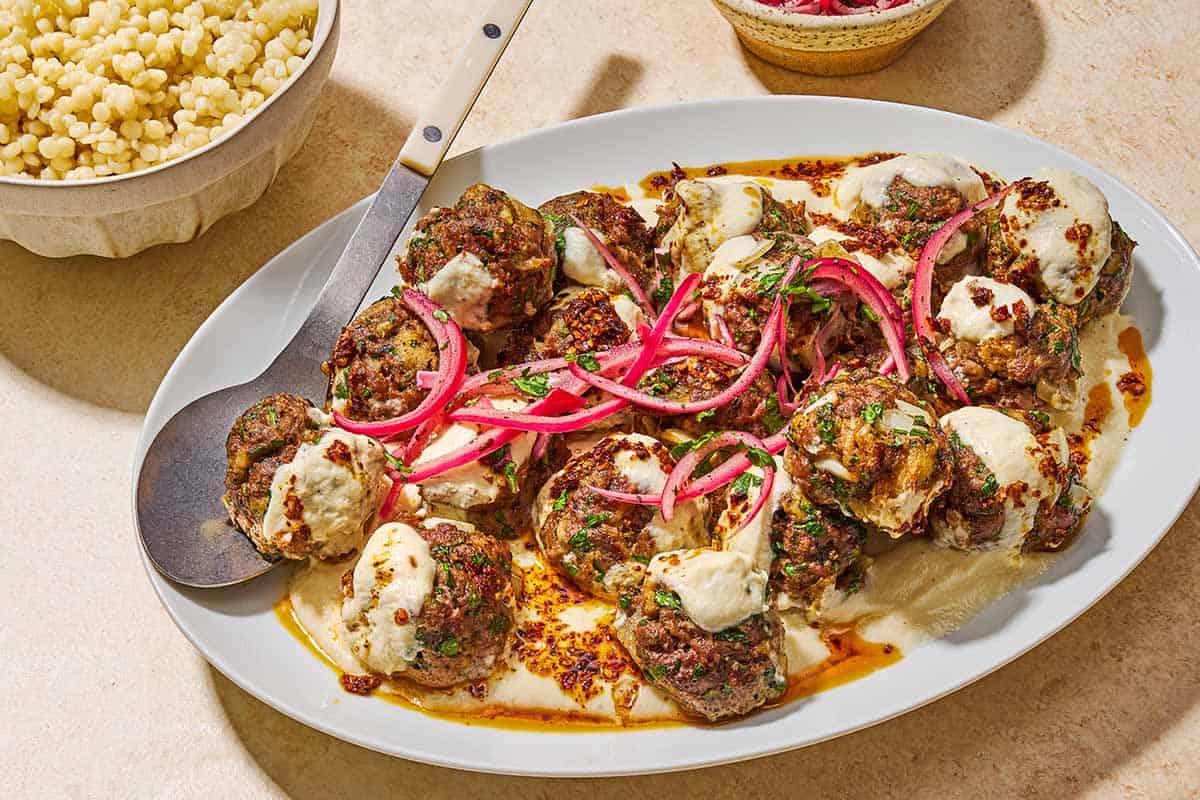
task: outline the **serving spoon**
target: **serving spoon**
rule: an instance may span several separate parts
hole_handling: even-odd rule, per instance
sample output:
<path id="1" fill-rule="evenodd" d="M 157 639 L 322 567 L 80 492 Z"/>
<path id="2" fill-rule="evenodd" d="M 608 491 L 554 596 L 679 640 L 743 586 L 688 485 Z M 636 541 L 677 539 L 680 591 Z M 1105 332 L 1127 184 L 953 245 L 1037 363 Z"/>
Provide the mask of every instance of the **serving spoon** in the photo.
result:
<path id="1" fill-rule="evenodd" d="M 343 325 L 351 319 L 392 250 L 449 147 L 533 0 L 495 0 L 464 46 L 428 108 L 418 120 L 373 201 L 335 265 L 310 314 L 290 342 L 263 373 L 251 381 L 208 394 L 183 407 L 159 431 L 148 447 L 136 480 L 135 521 L 143 547 L 155 567 L 170 580 L 192 587 L 213 588 L 238 584 L 257 577 L 282 562 L 263 557 L 247 537 L 232 527 L 220 499 L 224 491 L 225 456 L 224 443 L 234 419 L 262 397 L 284 391 L 312 399 L 324 399 L 328 378 L 320 369 Z"/>

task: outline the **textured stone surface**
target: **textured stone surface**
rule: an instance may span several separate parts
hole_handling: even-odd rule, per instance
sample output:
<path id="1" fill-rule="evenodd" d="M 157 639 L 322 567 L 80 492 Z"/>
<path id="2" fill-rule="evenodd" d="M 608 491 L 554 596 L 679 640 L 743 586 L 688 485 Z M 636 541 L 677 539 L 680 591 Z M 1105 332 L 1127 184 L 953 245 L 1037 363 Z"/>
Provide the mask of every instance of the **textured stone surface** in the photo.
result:
<path id="1" fill-rule="evenodd" d="M 834 742 L 750 763 L 671 776 L 565 783 L 474 776 L 390 759 L 327 738 L 273 712 L 212 671 L 163 614 L 143 573 L 130 525 L 130 460 L 144 409 L 172 359 L 209 312 L 259 265 L 303 233 L 373 189 L 482 3 L 346 0 L 342 46 L 312 136 L 258 205 L 218 224 L 192 245 L 160 247 L 124 262 L 42 260 L 0 243 L 0 413 L 11 422 L 0 450 L 8 491 L 0 493 L 0 595 L 6 609 L 1 627 L 0 782 L 9 797 L 369 797 L 380 796 L 536 798 L 581 794 L 598 799 L 687 796 L 911 798 L 1197 797 L 1200 793 L 1200 551 L 1200 502 L 1196 502 L 1150 558 L 1094 609 L 1049 642 L 977 684 L 912 714 Z M 627 106 L 694 98 L 779 92 L 852 95 L 930 105 L 993 120 L 1047 139 L 1109 169 L 1165 210 L 1194 244 L 1200 242 L 1200 165 L 1193 133 L 1200 123 L 1196 99 L 1200 21 L 1189 0 L 958 0 L 898 63 L 883 73 L 842 80 L 794 76 L 745 55 L 716 11 L 704 2 L 651 3 L 634 0 L 542 0 L 536 4 L 459 139 L 458 151 L 570 118 Z"/>

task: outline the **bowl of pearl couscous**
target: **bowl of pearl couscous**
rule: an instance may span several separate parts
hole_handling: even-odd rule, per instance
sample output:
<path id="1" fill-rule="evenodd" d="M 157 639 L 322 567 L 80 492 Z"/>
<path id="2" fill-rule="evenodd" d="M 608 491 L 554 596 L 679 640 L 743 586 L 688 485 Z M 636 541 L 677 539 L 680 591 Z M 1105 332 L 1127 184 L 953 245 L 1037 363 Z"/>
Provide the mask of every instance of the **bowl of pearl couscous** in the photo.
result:
<path id="1" fill-rule="evenodd" d="M 258 200 L 310 131 L 336 49 L 339 10 L 337 0 L 0 0 L 0 235 L 42 255 L 57 257 L 85 254 L 122 258 L 157 244 L 189 241 L 223 217 Z"/>

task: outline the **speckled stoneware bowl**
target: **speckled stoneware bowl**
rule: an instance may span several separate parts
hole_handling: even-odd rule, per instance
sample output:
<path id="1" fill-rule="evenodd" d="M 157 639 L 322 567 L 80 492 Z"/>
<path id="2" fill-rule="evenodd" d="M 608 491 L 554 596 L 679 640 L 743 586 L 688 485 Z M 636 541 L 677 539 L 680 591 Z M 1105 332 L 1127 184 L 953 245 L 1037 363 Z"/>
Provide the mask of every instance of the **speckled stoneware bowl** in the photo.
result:
<path id="1" fill-rule="evenodd" d="M 756 55 L 774 64 L 803 73 L 826 76 L 850 75 L 878 70 L 890 64 L 906 51 L 918 34 L 942 13 L 953 0 L 916 0 L 890 10 L 843 16 L 825 16 L 791 13 L 750 0 L 713 0 L 714 4 L 734 28 L 745 47 Z"/>
<path id="2" fill-rule="evenodd" d="M 303 67 L 263 104 L 253 117 L 225 136 L 179 158 L 142 171 L 124 175 L 77 181 L 44 181 L 22 178 L 0 177 L 0 239 L 11 240 L 42 256 L 61 257 L 85 254 L 122 258 L 158 244 L 186 242 L 200 235 L 222 217 L 250 206 L 267 190 L 282 165 L 298 150 L 315 121 L 318 96 L 328 77 L 337 46 L 340 17 L 339 0 L 320 0 L 312 47 Z"/>

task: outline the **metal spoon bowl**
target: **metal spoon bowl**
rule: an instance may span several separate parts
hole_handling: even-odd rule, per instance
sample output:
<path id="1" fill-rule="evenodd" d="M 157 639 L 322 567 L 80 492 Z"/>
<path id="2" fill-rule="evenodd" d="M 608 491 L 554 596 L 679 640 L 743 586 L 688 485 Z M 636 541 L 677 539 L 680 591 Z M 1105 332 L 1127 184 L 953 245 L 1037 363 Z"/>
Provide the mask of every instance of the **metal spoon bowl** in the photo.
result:
<path id="1" fill-rule="evenodd" d="M 191 587 L 214 588 L 238 584 L 261 575 L 280 563 L 262 556 L 249 539 L 232 527 L 221 501 L 226 466 L 224 444 L 233 420 L 262 397 L 284 391 L 319 401 L 325 397 L 327 378 L 319 369 L 343 325 L 352 318 L 391 252 L 438 166 L 532 0 L 497 0 L 477 27 L 446 77 L 433 103 L 414 128 L 379 191 L 335 265 L 312 310 L 293 339 L 266 370 L 252 381 L 205 395 L 176 412 L 150 443 L 136 480 L 135 521 L 143 547 L 155 567 L 169 579 Z"/>

